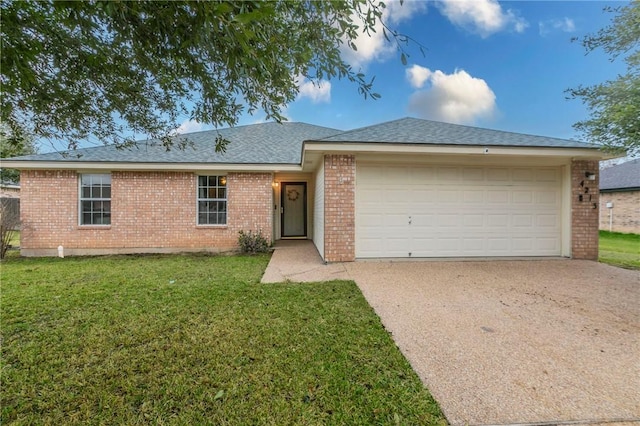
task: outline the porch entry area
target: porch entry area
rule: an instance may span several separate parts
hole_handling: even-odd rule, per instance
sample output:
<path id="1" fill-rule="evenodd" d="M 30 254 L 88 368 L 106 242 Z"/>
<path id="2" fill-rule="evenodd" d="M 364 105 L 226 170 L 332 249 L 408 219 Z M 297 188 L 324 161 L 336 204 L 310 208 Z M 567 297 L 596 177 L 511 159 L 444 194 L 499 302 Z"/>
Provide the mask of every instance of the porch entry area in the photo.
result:
<path id="1" fill-rule="evenodd" d="M 281 238 L 286 239 L 305 239 L 308 237 L 307 204 L 307 182 L 281 182 L 280 187 L 280 210 Z"/>

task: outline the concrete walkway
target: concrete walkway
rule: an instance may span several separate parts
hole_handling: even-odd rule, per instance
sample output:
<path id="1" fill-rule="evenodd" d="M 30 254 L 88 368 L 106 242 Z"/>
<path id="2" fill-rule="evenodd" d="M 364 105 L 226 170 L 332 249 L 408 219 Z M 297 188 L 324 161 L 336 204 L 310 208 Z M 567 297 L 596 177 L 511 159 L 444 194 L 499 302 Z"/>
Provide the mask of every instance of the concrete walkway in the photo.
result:
<path id="1" fill-rule="evenodd" d="M 313 242 L 309 240 L 280 240 L 276 242 L 274 252 L 266 270 L 261 280 L 262 283 L 272 283 L 289 281 L 292 282 L 313 282 L 346 279 L 350 279 L 347 272 L 344 264 L 339 263 L 329 264 L 325 264 L 322 260 Z"/>
<path id="2" fill-rule="evenodd" d="M 313 245 L 306 241 L 289 241 L 278 244 L 262 282 L 295 282 L 340 279 L 354 280 L 422 381 L 439 403 L 451 425 L 640 425 L 640 273 L 593 262 L 568 260 L 490 261 L 395 261 L 359 262 L 324 265 Z"/>

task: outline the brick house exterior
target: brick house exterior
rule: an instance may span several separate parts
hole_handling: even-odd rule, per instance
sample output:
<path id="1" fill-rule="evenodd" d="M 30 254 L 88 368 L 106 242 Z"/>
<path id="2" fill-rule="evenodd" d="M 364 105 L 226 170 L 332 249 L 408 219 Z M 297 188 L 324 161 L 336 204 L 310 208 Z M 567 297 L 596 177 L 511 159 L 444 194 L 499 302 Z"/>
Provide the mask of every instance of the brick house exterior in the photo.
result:
<path id="1" fill-rule="evenodd" d="M 355 261 L 355 158 L 351 155 L 324 155 L 325 205 L 325 231 L 324 246 L 325 260 L 329 262 Z"/>
<path id="2" fill-rule="evenodd" d="M 601 230 L 626 233 L 633 233 L 640 234 L 640 159 L 637 159 L 601 170 L 602 178 L 600 184 L 600 217 L 599 225 Z"/>
<path id="3" fill-rule="evenodd" d="M 600 195 L 600 229 L 615 232 L 640 234 L 640 190 L 634 190 L 632 191 L 603 191 Z"/>
<path id="4" fill-rule="evenodd" d="M 208 251 L 217 252 L 237 249 L 238 230 L 261 230 L 267 239 L 271 240 L 272 216 L 270 206 L 272 202 L 271 173 L 228 173 L 227 178 L 229 193 L 229 223 L 224 226 L 196 225 L 196 175 L 188 172 L 140 172 L 112 171 L 112 217 L 110 226 L 80 225 L 78 217 L 78 172 L 70 170 L 26 170 L 21 173 L 23 188 L 21 251 L 25 255 L 56 255 L 58 246 L 62 245 L 67 255 L 154 252 L 193 251 Z M 44 205 L 47 213 L 42 215 Z"/>
<path id="5" fill-rule="evenodd" d="M 22 218 L 21 253 L 26 256 L 53 256 L 62 245 L 66 255 L 121 253 L 201 251 L 218 252 L 238 249 L 238 231 L 261 231 L 269 241 L 285 238 L 286 223 L 304 227 L 298 238 L 312 239 L 325 262 L 353 261 L 360 258 L 358 224 L 364 220 L 357 201 L 368 176 L 359 172 L 360 165 L 371 170 L 374 165 L 394 164 L 395 178 L 402 175 L 404 164 L 412 165 L 410 170 L 450 173 L 453 180 L 444 185 L 418 177 L 387 187 L 402 190 L 408 186 L 436 196 L 442 191 L 443 203 L 456 199 L 462 212 L 477 212 L 473 219 L 504 216 L 504 227 L 491 229 L 481 244 L 510 244 L 510 231 L 527 226 L 514 241 L 521 247 L 530 247 L 531 256 L 559 256 L 595 260 L 598 256 L 598 161 L 603 155 L 592 147 L 576 142 L 493 131 L 413 119 L 404 119 L 347 132 L 298 123 L 268 123 L 225 130 L 223 136 L 231 141 L 228 153 L 214 153 L 212 147 L 218 131 L 193 134 L 194 152 L 168 152 L 152 143 L 146 145 L 144 154 L 106 147 L 90 148 L 71 158 L 54 153 L 8 159 L 7 166 L 22 169 Z M 84 216 L 92 217 L 94 206 L 86 203 L 82 178 L 86 174 L 108 176 L 108 220 L 86 225 Z M 393 205 L 382 205 L 380 215 L 367 218 L 382 230 L 399 220 L 404 223 L 403 213 L 393 211 Z M 477 193 L 457 180 L 463 176 L 498 176 Z M 222 203 L 213 212 L 223 219 L 213 224 L 199 224 L 207 202 Z M 201 178 L 224 179 L 224 191 L 202 187 Z M 501 212 L 485 198 L 497 193 L 508 210 Z M 308 192 L 285 199 L 283 186 Z M 432 228 L 441 235 L 456 234 L 456 228 Z M 429 240 L 430 236 L 416 228 L 416 241 Z M 553 235 L 540 243 L 537 230 Z M 455 226 L 456 209 L 444 226 Z M 456 257 L 454 252 L 442 250 L 442 256 Z M 531 211 L 521 209 L 523 201 L 531 206 Z M 464 204 L 467 199 L 485 204 Z M 436 219 L 427 225 L 440 227 Z M 445 134 L 451 142 L 438 140 Z M 546 203 L 545 211 L 535 206 Z M 80 210 L 90 205 L 91 212 Z"/>
<path id="6" fill-rule="evenodd" d="M 572 213 L 571 222 L 572 236 L 571 240 L 572 250 L 572 258 L 577 259 L 598 260 L 598 243 L 599 239 L 598 230 L 599 202 L 598 179 L 598 161 L 573 161 L 571 168 L 571 180 L 572 192 L 571 209 Z M 586 174 L 592 174 L 595 180 L 589 180 Z"/>

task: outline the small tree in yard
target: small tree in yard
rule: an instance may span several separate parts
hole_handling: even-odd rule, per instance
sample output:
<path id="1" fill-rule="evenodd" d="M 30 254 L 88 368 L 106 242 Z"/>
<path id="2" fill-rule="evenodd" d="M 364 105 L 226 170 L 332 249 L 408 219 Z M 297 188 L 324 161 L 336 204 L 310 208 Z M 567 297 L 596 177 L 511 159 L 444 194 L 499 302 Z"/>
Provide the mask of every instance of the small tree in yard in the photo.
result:
<path id="1" fill-rule="evenodd" d="M 252 231 L 245 232 L 241 230 L 239 233 L 239 238 L 238 238 L 240 249 L 242 253 L 251 253 L 249 254 L 264 253 L 269 250 L 270 245 L 266 238 L 263 235 L 261 231 L 254 232 Z"/>
<path id="2" fill-rule="evenodd" d="M 18 210 L 13 208 L 12 207 L 7 199 L 0 199 L 0 259 L 4 259 L 4 258 L 12 240 L 16 234 L 20 221 Z"/>

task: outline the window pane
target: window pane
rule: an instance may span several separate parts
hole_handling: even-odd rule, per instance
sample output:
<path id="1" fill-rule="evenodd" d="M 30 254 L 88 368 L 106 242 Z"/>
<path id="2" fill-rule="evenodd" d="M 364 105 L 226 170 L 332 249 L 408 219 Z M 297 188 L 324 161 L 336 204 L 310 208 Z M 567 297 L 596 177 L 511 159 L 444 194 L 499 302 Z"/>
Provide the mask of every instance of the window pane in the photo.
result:
<path id="1" fill-rule="evenodd" d="M 81 174 L 80 179 L 80 225 L 109 225 L 111 221 L 111 174 Z"/>
<path id="2" fill-rule="evenodd" d="M 197 218 L 198 224 L 209 224 L 213 225 L 220 224 L 226 224 L 226 201 L 211 201 L 219 199 L 226 200 L 227 195 L 226 186 L 226 176 L 198 176 L 198 183 L 197 202 L 198 211 Z"/>
<path id="3" fill-rule="evenodd" d="M 89 201 L 82 201 L 81 204 L 81 211 L 83 214 L 87 212 L 91 212 L 91 202 Z"/>

